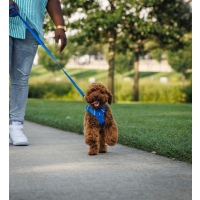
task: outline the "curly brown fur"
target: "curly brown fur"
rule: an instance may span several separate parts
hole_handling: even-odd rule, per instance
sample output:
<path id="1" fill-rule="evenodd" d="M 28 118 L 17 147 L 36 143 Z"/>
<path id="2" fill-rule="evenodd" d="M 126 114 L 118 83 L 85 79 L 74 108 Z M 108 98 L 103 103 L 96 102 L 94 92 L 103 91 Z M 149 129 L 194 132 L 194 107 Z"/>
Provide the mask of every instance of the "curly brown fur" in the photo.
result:
<path id="1" fill-rule="evenodd" d="M 92 84 L 91 84 L 86 93 L 85 98 L 86 101 L 91 108 L 96 109 L 100 109 L 104 105 L 106 106 L 105 111 L 105 122 L 103 126 L 101 127 L 98 121 L 90 112 L 86 111 L 86 113 L 84 117 L 84 134 L 85 142 L 88 146 L 89 144 L 89 149 L 88 154 L 91 155 L 96 155 L 99 153 L 106 153 L 107 151 L 107 145 L 112 146 L 113 146 L 117 143 L 118 139 L 118 129 L 110 108 L 108 107 L 107 103 L 110 104 L 112 103 L 113 97 L 111 93 L 105 86 L 100 83 L 94 83 Z"/>

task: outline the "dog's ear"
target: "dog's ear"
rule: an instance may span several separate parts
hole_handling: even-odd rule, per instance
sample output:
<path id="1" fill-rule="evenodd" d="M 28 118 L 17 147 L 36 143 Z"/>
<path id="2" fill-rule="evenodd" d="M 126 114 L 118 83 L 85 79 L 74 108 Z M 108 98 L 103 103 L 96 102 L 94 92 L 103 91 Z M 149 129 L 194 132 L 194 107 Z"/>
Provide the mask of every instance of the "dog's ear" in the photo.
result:
<path id="1" fill-rule="evenodd" d="M 108 99 L 108 103 L 111 104 L 113 100 L 113 96 L 111 92 L 108 90 L 106 92 L 109 98 Z"/>

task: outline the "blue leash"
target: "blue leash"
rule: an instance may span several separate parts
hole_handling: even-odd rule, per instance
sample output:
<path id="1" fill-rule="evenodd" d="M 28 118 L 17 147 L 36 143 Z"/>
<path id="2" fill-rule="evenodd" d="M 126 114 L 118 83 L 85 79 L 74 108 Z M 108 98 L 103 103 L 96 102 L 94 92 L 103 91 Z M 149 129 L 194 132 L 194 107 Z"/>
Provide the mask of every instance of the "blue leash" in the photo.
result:
<path id="1" fill-rule="evenodd" d="M 54 61 L 62 70 L 64 73 L 69 79 L 73 84 L 82 96 L 83 97 L 85 96 L 84 92 L 81 90 L 75 82 L 70 76 L 62 67 L 58 62 L 56 59 L 49 50 L 38 36 L 33 30 L 20 15 L 18 11 L 20 10 L 16 9 L 12 4 L 10 7 L 9 5 L 9 10 L 14 9 L 14 11 L 10 13 L 9 12 L 9 17 L 14 17 L 19 16 L 21 20 L 24 24 L 26 27 L 38 42 L 46 51 L 49 55 Z"/>

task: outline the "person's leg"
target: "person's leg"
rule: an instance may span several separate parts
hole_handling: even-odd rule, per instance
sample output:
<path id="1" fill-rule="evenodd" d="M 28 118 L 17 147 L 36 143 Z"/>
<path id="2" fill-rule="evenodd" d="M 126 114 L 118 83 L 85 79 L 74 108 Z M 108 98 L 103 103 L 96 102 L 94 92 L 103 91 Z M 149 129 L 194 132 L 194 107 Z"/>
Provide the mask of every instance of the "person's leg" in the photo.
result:
<path id="1" fill-rule="evenodd" d="M 10 109 L 9 111 L 10 137 L 14 145 L 28 145 L 28 141 L 22 131 L 25 113 L 26 105 L 28 94 L 28 83 L 33 62 L 37 49 L 38 43 L 32 35 L 27 31 L 25 40 L 9 37 L 9 63 L 10 85 Z"/>

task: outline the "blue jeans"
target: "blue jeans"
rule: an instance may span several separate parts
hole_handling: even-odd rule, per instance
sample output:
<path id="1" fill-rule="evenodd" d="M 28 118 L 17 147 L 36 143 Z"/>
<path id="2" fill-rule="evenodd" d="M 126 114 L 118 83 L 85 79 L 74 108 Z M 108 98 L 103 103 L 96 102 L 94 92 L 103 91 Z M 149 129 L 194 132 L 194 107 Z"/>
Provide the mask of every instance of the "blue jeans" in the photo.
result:
<path id="1" fill-rule="evenodd" d="M 23 123 L 25 114 L 27 98 L 28 98 L 28 90 L 29 88 L 28 83 L 32 66 L 33 65 L 33 61 L 37 51 L 38 45 L 38 43 L 28 30 L 26 32 L 26 38 L 24 39 L 19 39 L 11 37 L 9 37 L 9 74 L 10 78 L 9 105 L 9 121 L 10 125 L 13 121 Z"/>

